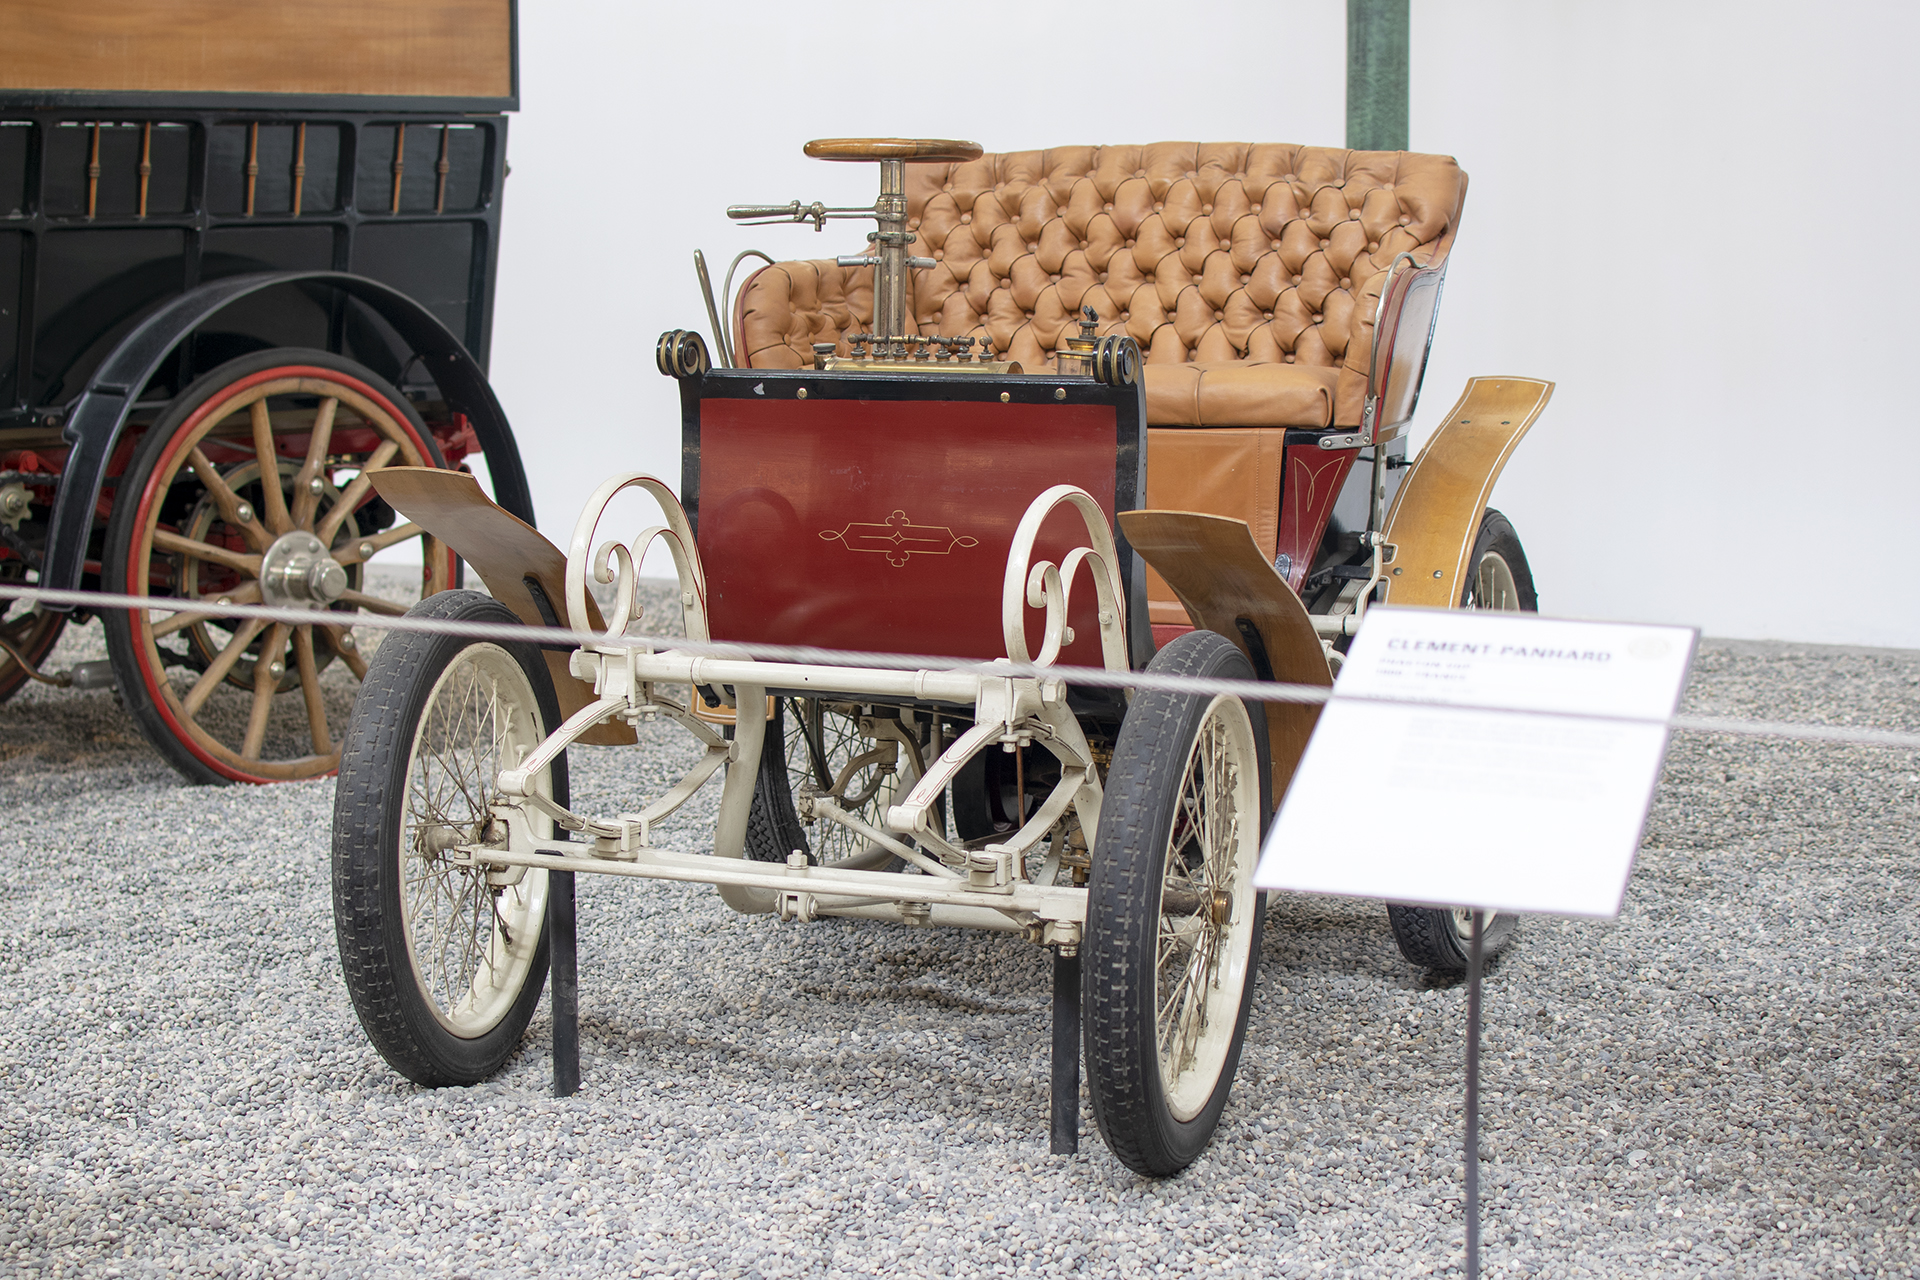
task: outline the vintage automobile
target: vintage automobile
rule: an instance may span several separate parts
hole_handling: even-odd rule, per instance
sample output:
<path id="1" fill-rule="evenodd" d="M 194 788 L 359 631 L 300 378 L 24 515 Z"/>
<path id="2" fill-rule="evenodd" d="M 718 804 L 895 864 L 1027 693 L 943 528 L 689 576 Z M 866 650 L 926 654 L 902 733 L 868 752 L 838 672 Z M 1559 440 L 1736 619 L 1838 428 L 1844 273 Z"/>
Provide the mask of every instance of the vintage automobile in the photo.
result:
<path id="1" fill-rule="evenodd" d="M 404 0 L 365 11 L 275 0 L 247 6 L 104 0 L 79 7 L 19 6 L 0 16 L 0 505 L 0 583 L 310 609 L 312 624 L 238 622 L 210 614 L 101 613 L 111 659 L 59 673 L 40 672 L 65 623 L 85 610 L 0 601 L 0 700 L 34 677 L 86 687 L 114 686 L 155 748 L 190 780 L 264 782 L 329 774 L 363 660 L 351 628 L 358 614 L 404 609 L 364 589 L 367 560 L 413 541 L 428 593 L 457 583 L 461 569 L 446 547 L 403 521 L 373 491 L 367 473 L 388 463 L 458 468 L 482 457 L 504 507 L 533 519 L 521 458 L 486 379 L 508 111 L 517 103 L 509 0 Z"/>
<path id="2" fill-rule="evenodd" d="M 1447 157 L 1240 144 L 1083 147 L 1003 155 L 940 139 L 839 139 L 808 143 L 808 155 L 880 166 L 874 206 L 736 206 L 747 223 L 875 220 L 866 250 L 827 261 L 769 263 L 744 281 L 728 319 L 708 292 L 715 343 L 680 329 L 662 336 L 656 360 L 680 388 L 683 469 L 678 490 L 639 472 L 611 476 L 588 504 L 564 553 L 452 472 L 390 467 L 372 478 L 383 499 L 467 559 L 491 593 L 445 592 L 413 611 L 441 622 L 566 625 L 590 638 L 576 647 L 468 634 L 395 633 L 376 654 L 347 732 L 333 832 L 336 921 L 346 979 L 364 1029 L 392 1067 L 427 1085 L 482 1080 L 515 1050 L 537 1001 L 577 873 L 708 883 L 737 911 L 1005 930 L 1054 950 L 1054 1150 L 1074 1147 L 1082 1041 L 1094 1119 L 1116 1157 L 1146 1175 L 1178 1172 L 1209 1143 L 1236 1073 L 1259 956 L 1264 904 L 1251 879 L 1262 834 L 1313 727 L 1316 705 L 1242 697 L 1259 682 L 1326 687 L 1371 602 L 1528 610 L 1536 598 L 1520 542 L 1486 500 L 1503 462 L 1544 406 L 1550 385 L 1525 378 L 1476 379 L 1411 466 L 1405 450 L 1466 178 Z M 571 743 L 619 743 L 654 721 L 677 722 L 702 745 L 699 764 L 639 812 L 596 813 L 570 796 L 565 754 Z M 657 539 L 673 556 L 686 639 L 633 635 L 636 564 Z M 1457 967 L 1463 933 L 1451 910 L 1393 907 L 1395 936 L 1418 963 Z M 711 854 L 660 848 L 656 826 L 717 774 L 725 778 Z M 609 501 L 634 487 L 657 499 L 665 520 L 628 543 L 595 540 Z"/>

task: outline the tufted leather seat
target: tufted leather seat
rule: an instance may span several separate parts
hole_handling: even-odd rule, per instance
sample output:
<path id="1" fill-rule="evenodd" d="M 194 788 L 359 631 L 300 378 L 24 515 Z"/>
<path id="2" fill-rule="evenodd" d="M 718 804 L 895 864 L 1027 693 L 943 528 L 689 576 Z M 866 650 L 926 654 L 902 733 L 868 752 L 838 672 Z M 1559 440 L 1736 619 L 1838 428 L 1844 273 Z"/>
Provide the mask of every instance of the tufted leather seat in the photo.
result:
<path id="1" fill-rule="evenodd" d="M 1160 427 L 1356 425 L 1362 410 L 1374 312 L 1387 269 L 1400 251 L 1437 262 L 1450 248 L 1467 184 L 1451 157 L 1241 143 L 1163 143 L 990 154 L 970 163 L 908 165 L 909 225 L 919 238 L 912 251 L 938 264 L 914 273 L 910 326 L 917 332 L 980 336 L 1032 373 L 1047 367 L 1082 305 L 1093 305 L 1102 317 L 1101 333 L 1130 333 L 1144 352 L 1149 422 Z M 756 273 L 741 289 L 735 316 L 735 350 L 749 366 L 794 368 L 812 363 L 812 343 L 838 342 L 872 323 L 872 270 L 824 261 L 784 262 Z"/>

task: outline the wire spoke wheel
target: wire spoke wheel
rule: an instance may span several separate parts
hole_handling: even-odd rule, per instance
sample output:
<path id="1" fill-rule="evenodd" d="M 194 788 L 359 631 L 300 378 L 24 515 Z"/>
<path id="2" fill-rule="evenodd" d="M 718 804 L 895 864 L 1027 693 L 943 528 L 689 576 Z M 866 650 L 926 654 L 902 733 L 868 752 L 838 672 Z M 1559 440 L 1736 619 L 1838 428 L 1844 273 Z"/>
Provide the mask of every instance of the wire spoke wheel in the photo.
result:
<path id="1" fill-rule="evenodd" d="M 1243 980 L 1234 971 L 1245 967 L 1246 922 L 1253 911 L 1252 866 L 1243 866 L 1243 822 L 1258 832 L 1257 785 L 1244 766 L 1254 756 L 1250 720 L 1239 701 L 1219 697 L 1209 706 L 1186 763 L 1163 875 L 1156 956 L 1156 1022 L 1162 1083 L 1173 1115 L 1183 1121 L 1196 1117 L 1217 1082 L 1233 1030 L 1232 1000 Z"/>
<path id="2" fill-rule="evenodd" d="M 831 797 L 841 808 L 883 831 L 887 809 L 910 787 L 916 774 L 911 752 L 897 742 L 876 740 L 861 732 L 858 707 L 811 698 L 778 698 L 775 718 L 770 723 L 749 819 L 747 853 L 755 859 L 782 862 L 795 850 L 805 853 L 813 864 L 846 868 L 882 869 L 895 864 L 894 854 L 849 829 L 822 817 L 802 820 L 795 798 L 804 790 Z"/>
<path id="3" fill-rule="evenodd" d="M 530 684 L 508 653 L 494 644 L 476 644 L 463 651 L 435 685 L 414 740 L 407 776 L 401 834 L 403 916 L 414 975 L 441 1026 L 467 1039 L 495 1027 L 526 980 L 544 914 L 547 876 L 533 871 L 512 884 L 492 885 L 486 873 L 452 863 L 445 854 L 455 843 L 488 843 L 495 776 L 542 739 Z"/>
<path id="4" fill-rule="evenodd" d="M 335 914 L 344 972 L 361 1023 L 386 1060 L 408 1078 L 427 1084 L 473 1083 L 495 1072 L 516 1047 L 538 999 L 545 976 L 548 872 L 537 869 L 487 869 L 471 865 L 458 854 L 461 846 L 498 844 L 506 835 L 493 810 L 498 772 L 522 760 L 560 719 L 544 660 L 531 646 L 408 634 L 394 636 L 377 653 L 347 732 L 336 802 L 334 860 Z M 411 612 L 417 616 L 512 624 L 513 614 L 488 597 L 460 590 L 434 597 Z M 564 803 L 567 797 L 563 762 L 536 777 L 533 789 Z M 550 838 L 551 823 L 537 820 L 534 838 Z"/>
<path id="5" fill-rule="evenodd" d="M 1459 608 L 1516 612 L 1537 612 L 1537 593 L 1524 551 L 1510 522 L 1498 510 L 1486 510 L 1469 559 L 1470 568 Z M 1471 909 L 1389 904 L 1387 910 L 1397 947 L 1406 960 L 1436 973 L 1459 974 L 1467 970 L 1472 930 Z M 1483 954 L 1490 959 L 1509 945 L 1518 919 L 1512 912 L 1486 915 L 1482 933 Z"/>
<path id="6" fill-rule="evenodd" d="M 1088 1078 L 1095 1119 L 1115 1155 L 1136 1172 L 1163 1177 L 1185 1168 L 1203 1151 L 1217 1126 L 1241 1051 L 1257 961 L 1264 903 L 1252 883 L 1270 792 L 1265 716 L 1252 716 L 1241 700 L 1144 691 L 1135 698 L 1116 742 L 1092 861 L 1082 979 Z M 1157 655 L 1149 670 L 1210 678 L 1253 679 L 1252 667 L 1238 648 L 1217 634 L 1197 630 L 1174 640 Z"/>
<path id="7" fill-rule="evenodd" d="M 420 548 L 423 596 L 453 584 L 452 552 L 378 501 L 369 473 L 387 465 L 436 466 L 441 460 L 430 434 L 403 397 L 366 370 L 327 353 L 274 350 L 227 363 L 189 387 L 145 436 L 126 474 L 109 523 L 106 576 L 109 589 L 138 596 L 293 608 L 312 615 L 313 622 L 269 623 L 204 612 L 133 611 L 107 614 L 109 648 L 119 685 L 143 730 L 175 767 L 194 781 L 271 781 L 320 776 L 337 769 L 339 734 L 366 663 L 351 628 L 361 613 L 397 615 L 406 607 L 366 591 L 366 562 L 384 550 L 411 542 Z"/>
<path id="8" fill-rule="evenodd" d="M 1505 611 L 1521 611 L 1523 607 L 1514 569 L 1505 548 L 1489 545 L 1483 549 L 1477 548 L 1476 560 L 1462 607 L 1470 609 Z"/>

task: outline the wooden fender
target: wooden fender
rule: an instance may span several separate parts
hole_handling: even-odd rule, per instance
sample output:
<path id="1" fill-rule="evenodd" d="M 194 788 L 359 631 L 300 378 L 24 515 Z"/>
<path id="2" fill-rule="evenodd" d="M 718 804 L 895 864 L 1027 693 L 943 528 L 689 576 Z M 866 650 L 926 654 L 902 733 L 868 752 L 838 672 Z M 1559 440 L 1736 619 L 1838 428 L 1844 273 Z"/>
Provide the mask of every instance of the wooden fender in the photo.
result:
<path id="1" fill-rule="evenodd" d="M 1468 563 L 1494 485 L 1509 457 L 1543 410 L 1555 385 L 1535 378 L 1473 378 L 1437 432 L 1429 439 L 1399 488 L 1387 521 L 1385 540 L 1396 548 L 1388 573 L 1388 604 L 1447 608 L 1459 605 L 1471 567 Z"/>
<path id="2" fill-rule="evenodd" d="M 1117 519 L 1129 543 L 1167 582 L 1197 627 L 1221 634 L 1246 653 L 1260 679 L 1328 687 L 1334 682 L 1319 638 L 1302 602 L 1261 552 L 1246 521 L 1200 513 L 1168 511 L 1122 512 Z M 1278 807 L 1318 718 L 1320 706 L 1270 702 L 1266 706 L 1273 774 L 1273 801 Z"/>
<path id="3" fill-rule="evenodd" d="M 453 548 L 482 579 L 491 594 L 529 626 L 565 625 L 566 556 L 538 531 L 491 501 L 470 473 L 432 468 L 392 467 L 370 472 L 373 487 L 391 506 Z M 571 674 L 566 653 L 545 649 L 544 656 L 553 680 L 563 720 L 595 700 L 592 687 Z M 584 745 L 629 745 L 638 741 L 634 729 L 618 720 L 603 722 L 575 739 Z M 529 576 L 538 582 L 556 616 L 544 616 L 524 581 Z M 593 630 L 602 630 L 605 624 L 590 597 L 587 604 Z"/>

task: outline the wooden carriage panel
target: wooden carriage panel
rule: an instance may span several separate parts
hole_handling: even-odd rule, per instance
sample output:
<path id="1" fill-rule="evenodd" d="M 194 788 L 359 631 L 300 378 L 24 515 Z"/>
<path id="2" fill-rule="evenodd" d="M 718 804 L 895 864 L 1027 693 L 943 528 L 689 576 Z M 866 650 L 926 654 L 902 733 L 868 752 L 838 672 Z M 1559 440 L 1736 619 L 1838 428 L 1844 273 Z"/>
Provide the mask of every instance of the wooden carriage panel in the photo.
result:
<path id="1" fill-rule="evenodd" d="M 0 9 L 0 87 L 74 93 L 148 94 L 341 95 L 508 101 L 514 96 L 513 0 L 183 0 L 158 5 L 151 0 L 91 0 L 82 6 L 57 0 L 14 0 Z"/>

